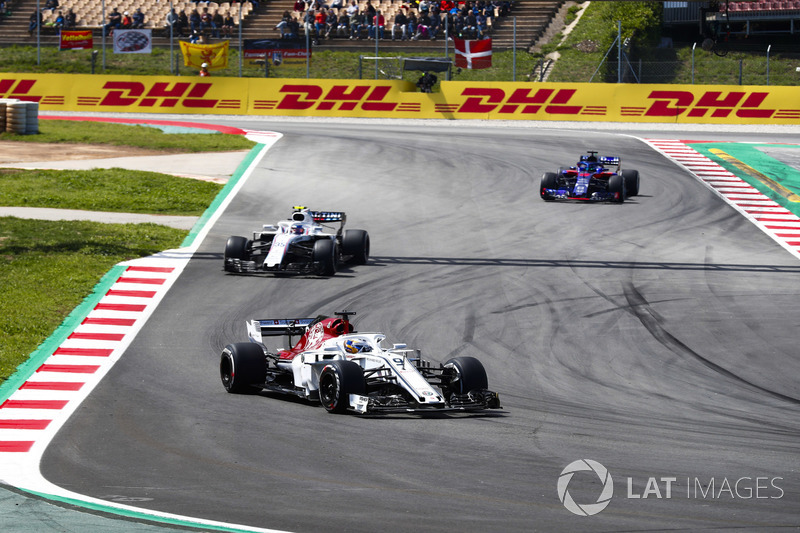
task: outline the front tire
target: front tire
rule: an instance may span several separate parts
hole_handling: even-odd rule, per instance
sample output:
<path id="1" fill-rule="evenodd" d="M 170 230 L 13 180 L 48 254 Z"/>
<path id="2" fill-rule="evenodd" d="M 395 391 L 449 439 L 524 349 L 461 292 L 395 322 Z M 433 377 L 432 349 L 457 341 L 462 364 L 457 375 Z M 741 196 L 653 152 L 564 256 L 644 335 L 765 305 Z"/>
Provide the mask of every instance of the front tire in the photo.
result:
<path id="1" fill-rule="evenodd" d="M 346 256 L 350 256 L 353 263 L 362 265 L 367 263 L 369 258 L 370 246 L 369 236 L 366 230 L 355 229 L 353 230 L 345 230 L 342 239 L 342 253 Z"/>
<path id="2" fill-rule="evenodd" d="M 363 371 L 359 365 L 351 361 L 335 360 L 327 364 L 323 369 L 319 378 L 319 395 L 320 401 L 327 411 L 331 413 L 345 413 L 350 406 L 349 394 L 365 395 L 366 387 Z"/>
<path id="3" fill-rule="evenodd" d="M 225 347 L 221 355 L 220 364 L 220 376 L 224 387 L 230 393 L 252 393 L 258 390 L 257 386 L 266 382 L 267 363 L 265 355 L 261 347 L 253 343 L 235 343 Z"/>
<path id="4" fill-rule="evenodd" d="M 546 201 L 550 201 L 554 200 L 554 196 L 553 196 L 546 191 L 546 189 L 556 189 L 558 184 L 558 174 L 548 172 L 543 174 L 540 185 L 540 195 L 542 199 Z"/>
<path id="5" fill-rule="evenodd" d="M 444 367 L 449 370 L 443 375 L 449 382 L 443 384 L 443 388 L 450 393 L 460 395 L 464 395 L 476 389 L 481 390 L 488 389 L 488 380 L 486 372 L 481 362 L 477 358 L 466 356 L 452 358 L 445 362 Z"/>
<path id="6" fill-rule="evenodd" d="M 327 276 L 331 276 L 335 274 L 337 270 L 337 255 L 336 244 L 333 239 L 321 239 L 314 242 L 313 253 L 313 260 L 319 264 L 319 268 L 320 274 Z"/>
<path id="7" fill-rule="evenodd" d="M 225 246 L 224 257 L 224 270 L 229 271 L 235 271 L 229 267 L 229 259 L 247 260 L 249 257 L 248 251 L 250 247 L 251 243 L 247 238 L 240 236 L 232 236 L 228 238 Z"/>
<path id="8" fill-rule="evenodd" d="M 608 192 L 616 195 L 612 200 L 612 201 L 616 203 L 624 203 L 626 194 L 625 187 L 625 181 L 621 175 L 614 175 L 609 178 L 608 185 Z"/>

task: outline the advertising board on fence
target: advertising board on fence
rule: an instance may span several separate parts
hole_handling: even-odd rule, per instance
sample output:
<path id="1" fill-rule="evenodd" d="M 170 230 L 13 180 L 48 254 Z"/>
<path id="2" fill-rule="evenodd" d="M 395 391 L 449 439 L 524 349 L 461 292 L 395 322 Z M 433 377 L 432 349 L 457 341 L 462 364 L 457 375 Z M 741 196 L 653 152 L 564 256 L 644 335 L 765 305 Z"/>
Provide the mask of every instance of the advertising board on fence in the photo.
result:
<path id="1" fill-rule="evenodd" d="M 310 48 L 307 49 L 304 41 L 300 41 L 285 39 L 272 40 L 264 39 L 259 40 L 244 40 L 243 59 L 247 65 L 262 64 L 265 57 L 269 60 L 271 65 L 276 66 L 283 64 L 290 64 L 305 63 L 307 59 L 311 57 L 312 53 Z"/>
<path id="2" fill-rule="evenodd" d="M 800 88 L 785 86 L 739 86 L 576 83 L 441 82 L 441 92 L 421 93 L 412 82 L 398 81 L 238 78 L 227 77 L 195 79 L 171 76 L 123 76 L 2 73 L 0 77 L 0 98 L 15 98 L 39 102 L 41 111 L 66 111 L 228 114 L 237 115 L 415 118 L 589 121 L 660 123 L 755 124 L 800 124 Z"/>
<path id="3" fill-rule="evenodd" d="M 85 49 L 93 49 L 93 36 L 91 30 L 61 30 L 59 33 L 59 46 L 60 50 Z"/>

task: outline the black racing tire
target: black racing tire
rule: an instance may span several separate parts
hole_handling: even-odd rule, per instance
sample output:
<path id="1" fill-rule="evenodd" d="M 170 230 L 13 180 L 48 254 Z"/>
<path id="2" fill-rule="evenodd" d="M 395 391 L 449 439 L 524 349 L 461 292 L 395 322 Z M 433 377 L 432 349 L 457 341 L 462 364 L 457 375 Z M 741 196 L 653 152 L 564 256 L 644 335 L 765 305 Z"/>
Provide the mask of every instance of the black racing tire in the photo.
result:
<path id="1" fill-rule="evenodd" d="M 350 394 L 364 395 L 366 391 L 366 384 L 362 368 L 356 362 L 340 360 L 334 360 L 326 364 L 319 376 L 319 400 L 328 412 L 340 414 L 346 412 L 350 405 L 349 398 Z"/>
<path id="2" fill-rule="evenodd" d="M 240 236 L 232 236 L 228 238 L 225 246 L 224 257 L 224 269 L 229 271 L 228 264 L 228 259 L 234 259 L 245 260 L 249 259 L 249 250 L 251 245 L 251 241 L 244 237 Z"/>
<path id="3" fill-rule="evenodd" d="M 619 193 L 616 199 L 611 200 L 616 203 L 624 203 L 626 194 L 625 185 L 625 181 L 621 175 L 614 175 L 609 178 L 608 185 L 608 192 L 614 194 Z"/>
<path id="4" fill-rule="evenodd" d="M 362 265 L 368 263 L 370 248 L 370 242 L 368 232 L 364 230 L 355 229 L 345 230 L 342 237 L 342 255 L 351 257 L 353 263 Z"/>
<path id="5" fill-rule="evenodd" d="M 331 276 L 335 274 L 337 270 L 337 265 L 338 259 L 337 255 L 336 242 L 332 239 L 320 239 L 314 242 L 313 251 L 313 260 L 319 263 L 319 273 L 326 276 Z"/>
<path id="6" fill-rule="evenodd" d="M 639 193 L 639 174 L 637 170 L 628 169 L 620 170 L 620 174 L 624 177 L 626 193 L 628 197 L 637 196 Z"/>
<path id="7" fill-rule="evenodd" d="M 558 182 L 558 174 L 548 172 L 543 174 L 540 184 L 540 195 L 543 200 L 548 201 L 552 201 L 555 197 L 545 192 L 545 189 L 553 189 L 557 188 Z"/>
<path id="8" fill-rule="evenodd" d="M 481 390 L 488 389 L 488 380 L 486 372 L 482 364 L 478 359 L 468 356 L 461 356 L 452 358 L 445 362 L 444 366 L 447 370 L 444 375 L 450 383 L 444 383 L 443 386 L 448 392 L 460 395 L 466 394 L 476 389 Z"/>
<path id="9" fill-rule="evenodd" d="M 252 393 L 260 390 L 257 386 L 266 383 L 267 362 L 266 357 L 261 347 L 253 343 L 236 343 L 226 346 L 221 355 L 220 364 L 220 375 L 223 385 L 228 392 L 241 394 Z"/>

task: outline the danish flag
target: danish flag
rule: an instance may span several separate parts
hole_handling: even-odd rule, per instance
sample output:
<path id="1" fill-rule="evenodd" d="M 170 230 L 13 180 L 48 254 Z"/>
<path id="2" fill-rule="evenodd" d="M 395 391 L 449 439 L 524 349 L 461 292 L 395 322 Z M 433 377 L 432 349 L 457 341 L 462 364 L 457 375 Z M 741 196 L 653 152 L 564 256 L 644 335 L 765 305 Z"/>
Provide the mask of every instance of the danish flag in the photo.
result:
<path id="1" fill-rule="evenodd" d="M 477 69 L 488 68 L 492 66 L 492 38 L 480 40 L 463 40 L 454 38 L 455 54 L 455 66 L 470 69 Z"/>

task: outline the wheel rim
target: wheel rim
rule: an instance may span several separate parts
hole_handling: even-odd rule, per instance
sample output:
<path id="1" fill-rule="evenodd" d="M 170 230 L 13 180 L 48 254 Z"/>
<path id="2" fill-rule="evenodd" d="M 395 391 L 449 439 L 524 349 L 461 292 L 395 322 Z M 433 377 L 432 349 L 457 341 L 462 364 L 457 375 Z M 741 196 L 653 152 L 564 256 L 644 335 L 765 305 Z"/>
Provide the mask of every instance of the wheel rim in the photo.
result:
<path id="1" fill-rule="evenodd" d="M 320 386 L 319 390 L 320 394 L 320 400 L 326 408 L 331 409 L 335 408 L 337 403 L 338 390 L 339 388 L 335 375 L 329 372 L 323 374 L 320 379 Z"/>

